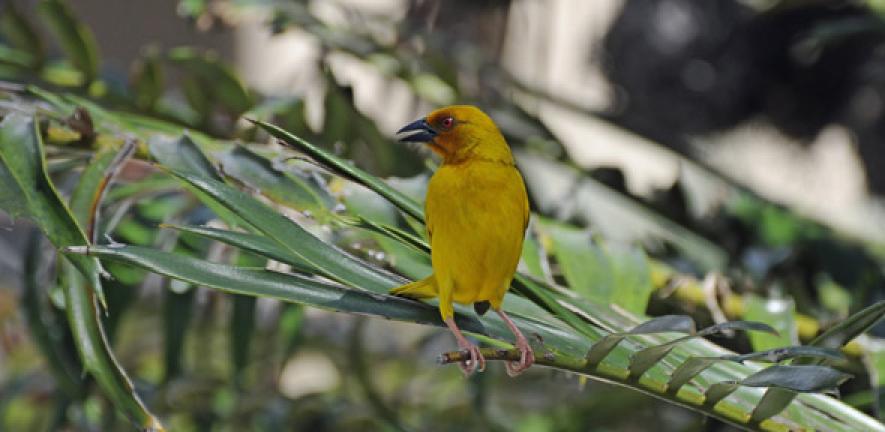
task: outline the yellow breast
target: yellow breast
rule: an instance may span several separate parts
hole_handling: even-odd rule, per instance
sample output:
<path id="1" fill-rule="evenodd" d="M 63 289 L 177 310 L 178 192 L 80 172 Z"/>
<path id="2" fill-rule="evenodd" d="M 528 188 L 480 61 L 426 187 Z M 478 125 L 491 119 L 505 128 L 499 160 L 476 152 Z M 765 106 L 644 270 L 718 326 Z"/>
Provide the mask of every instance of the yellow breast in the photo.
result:
<path id="1" fill-rule="evenodd" d="M 431 242 L 434 273 L 441 290 L 449 283 L 453 292 L 452 299 L 462 304 L 488 300 L 494 308 L 498 308 L 512 278 L 519 260 L 528 214 L 528 201 L 522 177 L 513 165 L 499 162 L 478 160 L 454 165 L 443 165 L 434 175 L 429 185 L 426 203 L 426 213 Z"/>

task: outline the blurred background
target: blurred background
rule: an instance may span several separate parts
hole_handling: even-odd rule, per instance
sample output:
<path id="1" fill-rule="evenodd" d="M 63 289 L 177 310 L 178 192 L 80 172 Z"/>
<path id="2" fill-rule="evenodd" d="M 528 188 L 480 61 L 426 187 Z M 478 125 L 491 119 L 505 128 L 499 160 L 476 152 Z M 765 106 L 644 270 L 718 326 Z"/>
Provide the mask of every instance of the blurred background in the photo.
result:
<path id="1" fill-rule="evenodd" d="M 0 1 L 0 76 L 5 82 L 78 89 L 107 107 L 151 115 L 222 140 L 265 141 L 242 117 L 262 118 L 335 151 L 419 198 L 433 162 L 426 151 L 394 143 L 393 131 L 436 107 L 458 103 L 477 104 L 494 118 L 512 145 L 527 182 L 534 212 L 576 225 L 585 240 L 635 249 L 679 272 L 652 272 L 639 276 L 652 289 L 647 314 L 686 313 L 703 323 L 746 317 L 777 324 L 787 340 L 756 341 L 745 338 L 717 341 L 739 351 L 807 341 L 838 321 L 885 296 L 885 2 L 877 0 L 592 0 L 243 0 L 67 1 L 70 13 L 91 36 L 97 62 L 94 76 L 71 60 L 58 28 L 35 1 Z M 465 381 L 456 368 L 436 366 L 436 355 L 454 346 L 449 335 L 440 330 L 297 307 L 265 299 L 243 303 L 220 293 L 147 276 L 118 296 L 106 319 L 114 349 L 140 391 L 172 430 L 618 430 L 731 430 L 729 426 L 638 393 L 537 368 L 514 380 L 495 367 Z M 128 430 L 98 392 L 77 403 L 57 397 L 56 384 L 31 336 L 23 308 L 24 252 L 30 233 L 28 222 L 5 217 L 0 222 L 0 424 L 2 430 Z M 840 390 L 848 402 L 873 415 L 880 415 L 885 381 L 885 331 L 881 325 L 852 344 L 847 369 L 857 376 Z M 139 203 L 121 240 L 132 242 L 178 206 L 174 197 Z M 550 279 L 564 279 L 556 255 L 550 252 Z M 22 38 L 21 22 L 30 23 L 39 45 Z M 355 189 L 348 204 L 368 206 Z"/>

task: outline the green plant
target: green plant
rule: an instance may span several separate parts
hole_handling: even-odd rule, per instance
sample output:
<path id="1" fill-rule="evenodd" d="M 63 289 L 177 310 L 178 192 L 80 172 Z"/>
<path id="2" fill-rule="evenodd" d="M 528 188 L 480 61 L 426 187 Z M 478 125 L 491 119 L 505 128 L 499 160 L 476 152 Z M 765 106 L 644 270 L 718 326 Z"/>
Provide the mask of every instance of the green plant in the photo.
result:
<path id="1" fill-rule="evenodd" d="M 388 289 L 429 272 L 420 201 L 421 175 L 404 185 L 371 174 L 313 142 L 327 144 L 323 135 L 304 129 L 302 104 L 272 104 L 244 87 L 229 69 L 212 57 L 191 49 L 147 53 L 127 94 L 115 94 L 98 78 L 94 43 L 61 2 L 47 1 L 43 7 L 64 44 L 69 66 L 46 66 L 45 59 L 23 62 L 21 55 L 1 56 L 14 83 L 4 91 L 0 137 L 0 207 L 12 216 L 30 219 L 61 253 L 51 277 L 41 280 L 32 271 L 22 303 L 37 343 L 62 392 L 59 406 L 90 404 L 92 379 L 117 410 L 142 429 L 162 429 L 154 413 L 175 411 L 162 402 L 183 372 L 184 329 L 198 325 L 194 295 L 199 286 L 232 294 L 230 382 L 242 387 L 231 392 L 222 385 L 210 386 L 215 412 L 230 413 L 230 394 L 241 394 L 256 323 L 256 297 L 294 304 L 279 321 L 286 354 L 295 348 L 304 306 L 434 326 L 441 324 L 433 306 L 386 295 Z M 654 318 L 646 315 L 662 271 L 672 280 L 681 275 L 666 261 L 676 255 L 702 271 L 727 270 L 728 251 L 629 197 L 597 183 L 574 170 L 584 192 L 623 215 L 636 240 L 662 242 L 677 251 L 668 255 L 651 246 L 623 245 L 546 215 L 535 215 L 524 253 L 524 267 L 504 305 L 527 334 L 535 335 L 540 365 L 623 386 L 750 430 L 880 430 L 882 424 L 836 399 L 816 393 L 839 386 L 848 376 L 832 367 L 852 364 L 835 351 L 880 320 L 885 310 L 881 302 L 847 317 L 808 346 L 795 346 L 793 308 L 768 317 L 763 299 L 748 305 L 743 318 L 785 323 L 780 333 L 758 322 L 734 321 L 698 328 L 691 317 L 669 314 Z M 164 284 L 162 311 L 165 340 L 162 378 L 138 392 L 114 357 L 111 345 L 127 306 L 141 300 L 135 293 L 150 271 L 178 281 Z M 489 359 L 510 359 L 509 332 L 495 316 L 479 317 L 463 308 L 456 315 L 460 325 L 485 344 Z M 181 67 L 190 74 L 184 85 L 188 109 L 170 109 L 163 97 L 162 67 Z M 753 354 L 738 355 L 702 337 L 734 331 L 752 331 Z M 360 381 L 383 423 L 403 427 L 364 377 Z M 787 214 L 771 223 L 791 225 L 787 232 L 828 236 L 824 230 L 806 229 Z M 34 270 L 48 261 L 37 240 L 32 240 L 26 263 Z M 357 49 L 328 34 L 318 21 L 304 24 L 346 52 Z M 538 158 L 560 170 L 564 164 L 529 148 L 522 150 L 521 164 Z M 391 160 L 382 154 L 377 161 L 356 161 L 378 172 L 389 173 Z M 19 48 L 41 45 L 32 31 L 20 31 Z M 752 200 L 737 213 L 752 219 L 762 205 Z M 234 127 L 232 120 L 243 115 L 253 119 L 253 127 Z M 346 118 L 368 121 L 345 100 Z M 16 21 L 10 28 L 28 28 L 20 15 L 3 15 Z M 286 150 L 266 145 L 268 136 L 292 147 Z M 442 362 L 457 361 L 460 352 L 443 353 Z M 194 406 L 194 418 L 208 417 L 204 406 Z M 68 338 L 77 350 L 76 356 L 61 341 Z M 210 91 L 206 84 L 214 80 L 225 83 Z M 392 147 L 382 137 L 372 146 Z M 600 215 L 589 216 L 592 227 L 599 224 Z M 797 357 L 816 364 L 787 363 Z M 276 127 L 270 118 L 294 127 Z"/>

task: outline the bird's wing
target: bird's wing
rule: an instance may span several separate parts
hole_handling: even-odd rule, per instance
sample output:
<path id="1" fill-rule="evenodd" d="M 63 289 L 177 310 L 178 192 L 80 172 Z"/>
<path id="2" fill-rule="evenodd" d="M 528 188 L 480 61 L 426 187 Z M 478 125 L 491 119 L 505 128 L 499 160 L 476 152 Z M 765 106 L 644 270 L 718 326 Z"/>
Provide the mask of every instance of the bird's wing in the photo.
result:
<path id="1" fill-rule="evenodd" d="M 517 175 L 519 184 L 521 188 L 522 199 L 523 207 L 523 233 L 527 228 L 529 223 L 530 217 L 530 204 L 528 198 L 527 192 L 523 178 L 521 174 L 517 168 Z"/>
<path id="2" fill-rule="evenodd" d="M 526 198 L 523 200 L 524 214 L 523 233 L 527 228 L 529 223 L 530 217 L 530 212 L 529 201 L 526 193 Z M 525 189 L 524 186 L 523 184 L 523 189 Z"/>

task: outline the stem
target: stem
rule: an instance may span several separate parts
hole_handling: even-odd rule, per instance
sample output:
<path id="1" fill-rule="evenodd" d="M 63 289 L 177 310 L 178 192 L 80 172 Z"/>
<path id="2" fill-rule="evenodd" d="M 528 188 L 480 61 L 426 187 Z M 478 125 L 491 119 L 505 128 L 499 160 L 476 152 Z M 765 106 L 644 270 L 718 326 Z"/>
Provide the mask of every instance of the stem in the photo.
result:
<path id="1" fill-rule="evenodd" d="M 569 371 L 603 382 L 629 388 L 651 396 L 718 419 L 743 430 L 754 431 L 761 431 L 766 430 L 757 423 L 752 425 L 727 415 L 706 404 L 698 405 L 680 399 L 674 394 L 660 392 L 656 389 L 642 385 L 639 381 L 601 373 L 598 369 L 589 367 L 586 360 L 549 352 L 536 353 L 535 364 L 561 370 Z M 521 353 L 516 349 L 490 348 L 481 348 L 480 351 L 487 361 L 518 361 Z M 445 352 L 438 357 L 438 363 L 443 364 L 457 363 L 469 358 L 469 352 L 465 350 Z"/>

